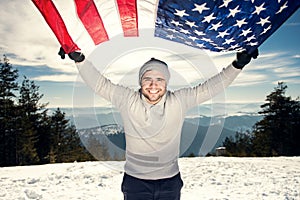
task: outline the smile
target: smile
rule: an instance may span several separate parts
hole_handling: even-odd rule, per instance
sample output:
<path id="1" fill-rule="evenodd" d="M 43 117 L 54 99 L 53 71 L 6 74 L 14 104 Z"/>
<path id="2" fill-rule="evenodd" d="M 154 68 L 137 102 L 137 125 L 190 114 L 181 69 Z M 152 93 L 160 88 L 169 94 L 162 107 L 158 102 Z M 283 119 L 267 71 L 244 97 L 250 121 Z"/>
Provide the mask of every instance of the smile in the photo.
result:
<path id="1" fill-rule="evenodd" d="M 159 93 L 159 90 L 148 90 L 150 94 L 155 94 Z"/>

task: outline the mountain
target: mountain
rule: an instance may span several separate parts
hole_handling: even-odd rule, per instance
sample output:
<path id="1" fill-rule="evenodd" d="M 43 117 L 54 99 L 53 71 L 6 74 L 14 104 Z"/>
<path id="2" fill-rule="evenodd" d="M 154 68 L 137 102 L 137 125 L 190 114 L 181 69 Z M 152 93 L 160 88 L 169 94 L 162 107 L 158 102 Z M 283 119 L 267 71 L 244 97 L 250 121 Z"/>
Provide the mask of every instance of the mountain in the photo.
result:
<path id="1" fill-rule="evenodd" d="M 186 117 L 186 121 L 196 125 L 205 126 L 210 126 L 216 124 L 223 124 L 224 128 L 234 131 L 242 131 L 251 130 L 254 124 L 258 121 L 262 119 L 262 115 L 250 114 L 248 115 L 244 114 L 242 115 L 231 116 L 225 117 L 221 117 L 223 116 L 217 117 L 208 117 L 204 116 L 198 117 Z"/>
<path id="2" fill-rule="evenodd" d="M 203 104 L 190 110 L 187 114 L 186 118 L 188 122 L 195 123 L 203 126 L 207 126 L 211 125 L 211 121 L 214 123 L 220 119 L 218 118 L 226 118 L 225 122 L 230 128 L 228 129 L 236 130 L 239 128 L 251 128 L 255 122 L 262 118 L 257 114 L 259 110 L 261 103 L 250 103 L 246 104 L 242 103 L 215 103 L 213 104 Z M 120 116 L 118 112 L 115 108 L 111 107 L 76 107 L 72 108 L 59 108 L 66 113 L 66 117 L 79 129 L 88 128 L 106 125 L 111 124 L 118 124 L 122 125 L 122 121 Z M 246 120 L 239 120 L 239 115 L 245 118 L 250 117 Z M 57 108 L 49 108 L 50 111 L 55 111 Z M 219 109 L 220 108 L 220 110 L 224 110 L 224 113 L 220 113 Z M 194 119 L 198 120 L 199 122 L 195 122 Z M 200 122 L 197 118 L 201 118 Z M 239 126 L 233 125 L 235 124 Z"/>
<path id="3" fill-rule="evenodd" d="M 180 151 L 180 155 L 185 157 L 188 156 L 192 155 L 199 156 L 204 156 L 208 153 L 215 150 L 216 147 L 222 146 L 222 144 L 226 137 L 233 136 L 235 135 L 235 131 L 227 129 L 217 124 L 209 126 L 197 126 L 191 123 L 187 122 L 185 122 L 183 126 L 181 138 Z M 196 132 L 192 132 L 195 131 L 196 129 Z"/>
<path id="4" fill-rule="evenodd" d="M 180 156 L 201 155 L 205 155 L 209 152 L 213 150 L 217 147 L 221 146 L 226 137 L 234 136 L 236 132 L 236 129 L 243 127 L 243 130 L 247 129 L 252 127 L 255 122 L 256 117 L 250 116 L 244 116 L 240 117 L 230 117 L 226 118 L 224 124 L 213 124 L 209 126 L 198 125 L 201 124 L 206 124 L 210 122 L 210 118 L 206 117 L 198 118 L 188 119 L 184 122 L 182 130 L 181 142 L 180 149 Z M 125 144 L 125 140 L 124 131 L 121 125 L 114 124 L 109 124 L 111 125 L 106 125 L 83 129 L 79 129 L 78 132 L 84 145 L 86 145 L 91 135 L 96 136 L 97 140 L 101 143 L 105 143 L 107 147 L 111 157 L 117 156 L 121 158 L 124 154 Z M 197 120 L 199 124 L 196 123 Z"/>
<path id="5" fill-rule="evenodd" d="M 212 111 L 213 109 L 211 105 L 202 105 L 189 111 L 183 125 L 180 149 L 182 156 L 197 155 L 205 155 L 217 147 L 221 146 L 226 137 L 234 136 L 237 131 L 242 131 L 251 130 L 254 124 L 263 118 L 254 112 L 258 110 L 259 105 L 255 103 L 253 104 L 226 104 L 227 115 L 214 116 Z M 66 114 L 66 116 L 77 128 L 82 141 L 86 146 L 90 136 L 95 137 L 101 144 L 108 148 L 109 153 L 111 157 L 120 157 L 124 156 L 125 142 L 124 132 L 120 115 L 114 108 L 68 108 L 62 109 Z M 225 105 L 213 105 L 216 107 Z"/>
<path id="6" fill-rule="evenodd" d="M 92 155 L 94 151 L 89 148 L 95 148 L 90 146 L 89 141 L 90 143 L 92 139 L 94 140 L 95 138 L 97 146 L 98 145 L 100 145 L 108 151 L 110 157 L 119 159 L 124 158 L 125 152 L 125 136 L 123 127 L 119 125 L 115 124 L 108 124 L 110 125 L 105 125 L 91 128 L 83 129 L 79 129 L 78 132 L 82 142 L 87 149 Z M 95 141 L 93 141 L 94 146 L 95 145 Z M 96 157 L 98 156 L 94 155 L 92 156 Z"/>

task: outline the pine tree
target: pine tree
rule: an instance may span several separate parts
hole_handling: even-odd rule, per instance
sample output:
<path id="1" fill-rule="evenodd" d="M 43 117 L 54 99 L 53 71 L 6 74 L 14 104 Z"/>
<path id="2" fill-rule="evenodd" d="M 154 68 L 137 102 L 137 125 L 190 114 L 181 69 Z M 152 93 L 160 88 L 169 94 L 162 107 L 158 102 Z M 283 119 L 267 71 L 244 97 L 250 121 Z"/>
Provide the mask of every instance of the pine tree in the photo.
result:
<path id="1" fill-rule="evenodd" d="M 15 145 L 16 141 L 15 128 L 15 121 L 17 117 L 16 113 L 15 102 L 15 93 L 18 89 L 18 85 L 17 81 L 18 75 L 18 70 L 14 69 L 13 68 L 6 56 L 4 56 L 3 63 L 0 59 L 0 166 L 7 166 L 16 164 L 16 152 Z"/>
<path id="2" fill-rule="evenodd" d="M 48 110 L 46 109 L 42 111 L 40 115 L 40 118 L 37 129 L 38 136 L 38 140 L 36 144 L 36 147 L 40 162 L 40 164 L 43 164 L 50 163 L 50 159 L 51 133 L 52 133 L 51 128 L 51 116 L 48 115 Z"/>
<path id="3" fill-rule="evenodd" d="M 0 59 L 0 166 L 9 166 L 47 163 L 52 162 L 77 161 L 84 161 L 93 159 L 81 144 L 81 142 L 75 127 L 69 125 L 69 121 L 65 119 L 65 114 L 58 109 L 53 116 L 48 116 L 48 110 L 45 108 L 47 104 L 40 104 L 43 95 L 39 93 L 39 87 L 34 82 L 25 77 L 20 87 L 17 81 L 18 77 L 18 70 L 14 69 L 5 56 L 3 62 Z"/>
<path id="4" fill-rule="evenodd" d="M 65 134 L 68 123 L 68 120 L 65 119 L 65 117 L 64 113 L 61 112 L 59 108 L 55 111 L 55 112 L 51 118 L 51 134 L 50 153 L 50 161 L 53 162 L 62 162 L 63 147 L 63 138 Z"/>
<path id="5" fill-rule="evenodd" d="M 39 93 L 39 87 L 33 82 L 35 81 L 31 81 L 25 76 L 20 89 L 20 93 L 18 102 L 18 106 L 19 116 L 21 116 L 20 120 L 17 121 L 18 128 L 17 135 L 17 141 L 18 145 L 16 146 L 17 150 L 17 155 L 18 161 L 20 165 L 33 164 L 38 164 L 40 160 L 38 155 L 36 146 L 39 139 L 38 130 L 39 125 L 41 116 L 41 112 L 47 104 L 40 104 L 39 102 L 43 96 L 43 95 Z"/>
<path id="6" fill-rule="evenodd" d="M 226 151 L 229 156 L 251 156 L 253 151 L 252 146 L 252 139 L 253 141 L 252 135 L 249 130 L 245 132 L 236 132 L 235 137 L 226 137 L 224 143 L 223 141 L 223 146 L 226 147 Z"/>
<path id="7" fill-rule="evenodd" d="M 264 117 L 261 121 L 257 122 L 254 127 L 254 138 L 253 142 L 255 154 L 259 156 L 290 155 L 299 155 L 299 151 L 297 145 L 295 141 L 299 141 L 299 120 L 300 122 L 299 114 L 300 106 L 299 101 L 290 99 L 292 97 L 286 97 L 285 94 L 287 87 L 283 82 L 279 82 L 278 85 L 273 92 L 272 92 L 267 96 L 265 104 L 261 105 L 262 111 L 258 112 L 264 116 Z"/>
<path id="8" fill-rule="evenodd" d="M 51 129 L 52 135 L 51 133 L 50 156 L 50 162 L 66 162 L 83 161 L 88 160 L 92 158 L 83 146 L 79 137 L 76 130 L 75 126 L 70 125 L 68 120 L 65 117 L 65 113 L 58 108 L 55 112 L 51 118 Z"/>

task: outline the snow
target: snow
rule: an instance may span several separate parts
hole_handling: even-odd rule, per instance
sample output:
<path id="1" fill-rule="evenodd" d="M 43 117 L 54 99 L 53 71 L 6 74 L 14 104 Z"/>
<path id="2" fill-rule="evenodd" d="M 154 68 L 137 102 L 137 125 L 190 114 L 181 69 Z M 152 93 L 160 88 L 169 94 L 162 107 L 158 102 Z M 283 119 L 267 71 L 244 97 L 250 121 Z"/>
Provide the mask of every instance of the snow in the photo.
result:
<path id="1" fill-rule="evenodd" d="M 300 157 L 249 158 L 208 157 L 202 158 L 198 157 L 196 158 L 180 158 L 179 163 L 184 184 L 182 191 L 182 200 L 223 200 L 228 199 L 232 200 L 239 199 L 256 200 L 260 199 L 279 200 L 300 200 Z M 0 199 L 7 200 L 48 199 L 62 200 L 77 199 L 92 200 L 96 199 L 113 200 L 119 200 L 123 199 L 120 187 L 122 182 L 124 162 L 115 162 L 111 161 L 103 162 L 100 161 L 96 162 L 91 162 L 52 164 L 31 166 L 5 167 L 0 169 Z"/>

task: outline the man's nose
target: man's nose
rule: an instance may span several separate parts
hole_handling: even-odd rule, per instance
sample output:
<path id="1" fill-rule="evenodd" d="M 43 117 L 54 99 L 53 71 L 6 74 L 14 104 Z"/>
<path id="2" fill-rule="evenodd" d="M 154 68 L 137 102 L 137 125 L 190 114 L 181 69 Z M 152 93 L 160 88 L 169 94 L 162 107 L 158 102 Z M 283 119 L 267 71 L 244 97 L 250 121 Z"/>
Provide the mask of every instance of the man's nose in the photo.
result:
<path id="1" fill-rule="evenodd" d="M 153 78 L 150 82 L 150 86 L 155 85 L 157 85 L 157 81 L 154 79 Z"/>

